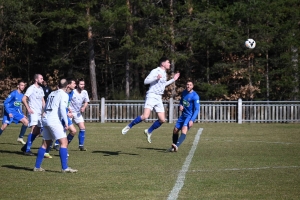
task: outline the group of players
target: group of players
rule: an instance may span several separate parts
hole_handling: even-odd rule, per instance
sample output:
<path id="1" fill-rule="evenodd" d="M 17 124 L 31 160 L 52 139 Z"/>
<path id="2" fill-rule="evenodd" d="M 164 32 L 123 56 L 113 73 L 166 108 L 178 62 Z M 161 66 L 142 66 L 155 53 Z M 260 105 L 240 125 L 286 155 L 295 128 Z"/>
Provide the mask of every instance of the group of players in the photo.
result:
<path id="1" fill-rule="evenodd" d="M 151 143 L 151 139 L 152 133 L 155 129 L 159 128 L 165 121 L 165 113 L 163 104 L 162 99 L 162 94 L 164 94 L 165 87 L 175 82 L 179 77 L 181 73 L 176 73 L 173 78 L 167 81 L 167 76 L 166 71 L 170 69 L 170 62 L 168 58 L 162 57 L 159 61 L 159 66 L 151 71 L 149 75 L 145 78 L 144 83 L 150 85 L 149 89 L 146 94 L 146 97 L 144 107 L 144 111 L 142 115 L 137 117 L 130 123 L 122 129 L 122 134 L 124 135 L 135 125 L 145 120 L 149 117 L 152 110 L 155 109 L 157 114 L 158 118 L 149 128 L 144 130 L 144 134 L 145 134 L 148 142 Z M 171 147 L 166 151 L 173 152 L 177 152 L 179 147 L 185 139 L 188 131 L 192 126 L 200 110 L 200 100 L 199 96 L 193 89 L 194 85 L 192 81 L 187 81 L 186 85 L 186 89 L 182 92 L 180 101 L 179 110 L 182 111 L 182 114 L 177 121 L 173 130 L 172 143 Z M 180 138 L 179 135 L 179 131 L 181 131 Z"/>
<path id="2" fill-rule="evenodd" d="M 38 152 L 35 166 L 33 171 L 46 171 L 40 166 L 44 157 L 47 158 L 52 158 L 49 153 L 53 140 L 60 148 L 55 147 L 59 152 L 61 160 L 62 172 L 69 172 L 73 173 L 78 171 L 68 167 L 67 159 L 68 155 L 67 147 L 76 133 L 76 129 L 73 124 L 72 120 L 77 124 L 80 130 L 78 135 L 79 141 L 79 150 L 86 151 L 84 147 L 85 133 L 85 129 L 84 120 L 82 115 L 89 101 L 88 91 L 84 90 L 85 84 L 83 78 L 76 83 L 74 79 L 61 79 L 58 85 L 58 89 L 50 93 L 46 101 L 44 99 L 45 93 L 42 86 L 43 81 L 43 76 L 40 74 L 34 74 L 34 82 L 26 91 L 23 96 L 23 91 L 25 88 L 25 81 L 19 81 L 18 83 L 17 90 L 12 91 L 4 102 L 4 113 L 2 125 L 0 131 L 0 136 L 7 126 L 13 122 L 17 123 L 21 122 L 23 124 L 17 141 L 25 145 L 21 149 L 24 153 L 24 155 L 32 156 L 31 148 L 32 144 L 36 137 L 42 133 L 43 137 L 43 143 Z M 32 129 L 28 135 L 26 143 L 22 140 L 28 126 Z M 26 107 L 28 114 L 28 119 L 22 111 L 22 103 Z M 66 134 L 66 130 L 70 130 L 68 136 Z"/>
<path id="3" fill-rule="evenodd" d="M 21 80 L 18 85 L 18 89 L 12 92 L 4 102 L 5 109 L 0 135 L 9 124 L 13 122 L 17 123 L 21 122 L 23 124 L 17 141 L 24 143 L 22 137 L 24 136 L 27 127 L 31 127 L 31 131 L 28 136 L 26 144 L 21 149 L 25 155 L 34 155 L 31 151 L 32 142 L 41 132 L 41 127 L 43 127 L 43 142 L 38 151 L 35 166 L 33 171 L 46 171 L 40 167 L 44 158 L 51 158 L 49 152 L 53 141 L 55 141 L 55 149 L 59 150 L 60 159 L 61 159 L 62 172 L 77 172 L 77 170 L 68 167 L 68 145 L 72 140 L 76 133 L 76 129 L 73 124 L 72 120 L 77 124 L 80 130 L 78 135 L 79 141 L 79 150 L 84 151 L 85 128 L 84 121 L 82 114 L 89 102 L 89 97 L 87 92 L 84 88 L 85 84 L 84 80 L 79 80 L 76 84 L 74 79 L 61 79 L 58 85 L 58 89 L 50 93 L 45 103 L 44 97 L 45 93 L 42 88 L 43 76 L 37 73 L 34 77 L 34 83 L 29 87 L 24 95 L 22 93 L 25 87 L 25 83 Z M 167 75 L 166 71 L 170 69 L 170 62 L 168 58 L 162 57 L 159 61 L 159 66 L 151 71 L 144 81 L 144 84 L 149 84 L 150 86 L 147 92 L 144 107 L 144 111 L 142 115 L 137 117 L 130 123 L 122 129 L 123 136 L 135 125 L 147 119 L 154 108 L 159 118 L 149 128 L 144 130 L 147 141 L 151 143 L 152 132 L 161 126 L 165 121 L 165 113 L 161 95 L 164 93 L 165 87 L 173 83 L 179 78 L 180 74 L 176 73 L 173 78 L 167 81 Z M 200 110 L 200 100 L 198 95 L 193 89 L 194 85 L 192 81 L 186 82 L 186 88 L 182 93 L 179 108 L 182 114 L 179 118 L 173 130 L 172 145 L 167 151 L 172 152 L 177 152 L 179 147 L 185 139 L 188 131 L 192 126 Z M 22 102 L 25 106 L 28 113 L 28 120 L 22 111 Z M 70 130 L 67 136 L 65 130 Z M 181 131 L 180 138 L 178 132 Z"/>

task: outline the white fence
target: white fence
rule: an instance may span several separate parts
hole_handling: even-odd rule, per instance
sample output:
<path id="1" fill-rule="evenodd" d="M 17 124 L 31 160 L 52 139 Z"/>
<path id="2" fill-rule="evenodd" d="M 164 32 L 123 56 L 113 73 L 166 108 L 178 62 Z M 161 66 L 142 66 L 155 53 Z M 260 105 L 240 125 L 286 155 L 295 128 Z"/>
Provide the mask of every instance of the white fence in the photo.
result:
<path id="1" fill-rule="evenodd" d="M 243 101 L 240 99 L 237 101 L 200 101 L 200 111 L 196 120 L 197 123 L 300 123 L 300 101 Z M 102 97 L 101 101 L 92 101 L 88 106 L 86 110 L 83 114 L 86 122 L 99 122 L 103 123 L 110 122 L 120 122 L 129 123 L 135 118 L 143 113 L 144 101 L 142 100 L 106 100 Z M 175 101 L 171 98 L 169 101 L 165 101 L 164 103 L 166 118 L 169 123 L 175 123 L 181 113 L 178 108 L 179 101 Z M 154 110 L 147 121 L 152 122 L 158 118 Z M 0 104 L 0 118 L 2 121 L 3 113 L 3 104 Z"/>
<path id="2" fill-rule="evenodd" d="M 278 123 L 300 123 L 300 101 L 243 101 L 240 99 L 237 101 L 200 101 L 200 110 L 196 122 L 201 123 Z M 131 122 L 136 116 L 141 115 L 143 111 L 144 101 L 138 100 L 125 100 L 121 101 L 113 100 L 106 100 L 102 98 L 100 103 L 101 107 L 101 117 L 100 121 L 103 123 L 108 122 Z M 171 98 L 169 101 L 165 101 L 164 104 L 166 114 L 166 118 L 169 123 L 175 123 L 181 113 L 178 108 L 179 101 L 175 101 Z M 147 121 L 153 121 L 158 119 L 154 110 Z"/>

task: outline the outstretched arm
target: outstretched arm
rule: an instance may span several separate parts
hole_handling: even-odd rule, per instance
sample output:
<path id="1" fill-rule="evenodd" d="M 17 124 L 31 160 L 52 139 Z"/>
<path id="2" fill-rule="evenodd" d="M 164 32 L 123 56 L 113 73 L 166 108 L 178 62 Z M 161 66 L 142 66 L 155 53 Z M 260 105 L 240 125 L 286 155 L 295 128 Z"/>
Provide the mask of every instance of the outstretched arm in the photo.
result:
<path id="1" fill-rule="evenodd" d="M 173 78 L 174 79 L 169 79 L 171 80 L 167 81 L 166 86 L 170 85 L 171 84 L 177 80 L 179 78 L 180 74 L 181 73 L 176 73 Z"/>

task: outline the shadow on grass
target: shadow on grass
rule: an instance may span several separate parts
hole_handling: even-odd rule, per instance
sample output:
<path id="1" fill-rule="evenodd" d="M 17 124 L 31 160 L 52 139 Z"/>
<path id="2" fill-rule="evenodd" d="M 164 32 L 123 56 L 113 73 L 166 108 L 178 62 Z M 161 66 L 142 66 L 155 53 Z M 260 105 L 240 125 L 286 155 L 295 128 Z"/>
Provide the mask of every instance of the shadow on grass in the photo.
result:
<path id="1" fill-rule="evenodd" d="M 17 170 L 32 171 L 33 171 L 33 168 L 26 167 L 22 167 L 13 165 L 3 165 L 0 167 L 7 168 Z M 62 173 L 58 171 L 49 170 L 46 169 L 46 173 L 47 172 Z"/>
<path id="2" fill-rule="evenodd" d="M 24 154 L 21 150 L 19 151 L 10 151 L 4 150 L 0 150 L 0 153 L 8 153 L 13 154 L 24 155 Z"/>
<path id="3" fill-rule="evenodd" d="M 153 150 L 160 152 L 164 152 L 165 154 L 166 150 L 167 149 L 156 148 L 152 148 L 146 147 L 148 148 L 142 147 L 135 147 L 138 149 Z"/>
<path id="4" fill-rule="evenodd" d="M 117 156 L 121 154 L 127 155 L 131 155 L 135 156 L 140 154 L 128 153 L 124 153 L 120 151 L 94 151 L 91 153 L 100 153 L 105 154 L 102 156 Z"/>
<path id="5" fill-rule="evenodd" d="M 2 142 L 4 143 L 0 143 L 1 146 L 1 144 L 6 145 L 4 144 L 9 145 L 20 146 L 24 146 L 22 144 L 18 143 L 6 143 Z"/>

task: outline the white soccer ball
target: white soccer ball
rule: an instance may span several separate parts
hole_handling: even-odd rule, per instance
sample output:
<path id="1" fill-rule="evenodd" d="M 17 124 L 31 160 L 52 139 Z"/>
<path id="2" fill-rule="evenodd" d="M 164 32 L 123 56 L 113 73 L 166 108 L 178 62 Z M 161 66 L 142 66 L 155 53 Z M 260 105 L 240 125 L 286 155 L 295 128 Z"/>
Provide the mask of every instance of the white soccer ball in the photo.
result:
<path id="1" fill-rule="evenodd" d="M 245 42 L 245 46 L 250 49 L 254 49 L 256 45 L 256 42 L 252 39 L 247 39 Z"/>

